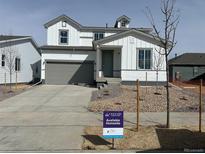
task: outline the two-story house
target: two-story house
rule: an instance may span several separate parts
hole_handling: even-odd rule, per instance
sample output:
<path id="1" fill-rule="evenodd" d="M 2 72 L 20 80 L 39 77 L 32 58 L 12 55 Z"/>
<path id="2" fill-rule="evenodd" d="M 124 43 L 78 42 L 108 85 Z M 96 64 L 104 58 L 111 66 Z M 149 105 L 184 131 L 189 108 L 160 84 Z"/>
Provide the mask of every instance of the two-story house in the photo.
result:
<path id="1" fill-rule="evenodd" d="M 47 45 L 41 46 L 42 56 L 42 69 L 41 76 L 43 81 L 47 84 L 77 84 L 82 83 L 89 84 L 106 82 L 113 78 L 118 78 L 122 84 L 135 83 L 138 78 L 142 82 L 147 80 L 150 84 L 156 82 L 156 57 L 160 54 L 156 51 L 162 49 L 161 45 L 159 40 L 155 39 L 151 33 L 153 29 L 147 28 L 130 28 L 129 26 L 131 19 L 124 15 L 117 19 L 113 27 L 92 27 L 84 26 L 69 17 L 65 15 L 61 15 L 45 24 L 44 26 L 47 31 Z M 163 59 L 163 64 L 159 71 L 159 76 L 158 80 L 163 83 L 166 81 L 165 62 Z"/>

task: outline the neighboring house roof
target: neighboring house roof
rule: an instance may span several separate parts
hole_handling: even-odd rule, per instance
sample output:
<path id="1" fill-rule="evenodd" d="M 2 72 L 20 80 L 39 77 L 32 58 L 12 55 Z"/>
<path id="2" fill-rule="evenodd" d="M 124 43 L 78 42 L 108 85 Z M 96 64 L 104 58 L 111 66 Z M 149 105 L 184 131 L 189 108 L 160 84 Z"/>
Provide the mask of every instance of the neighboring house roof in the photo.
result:
<path id="1" fill-rule="evenodd" d="M 25 36 L 11 35 L 0 35 L 0 44 L 15 43 L 17 42 L 26 40 L 31 41 L 32 45 L 35 47 L 39 54 L 40 54 L 40 52 L 39 48 L 37 44 L 33 39 L 31 36 Z"/>
<path id="2" fill-rule="evenodd" d="M 181 55 L 176 57 L 169 60 L 168 64 L 171 65 L 204 65 L 205 67 L 205 53 L 185 53 Z"/>
<path id="3" fill-rule="evenodd" d="M 43 45 L 45 46 L 41 46 L 40 49 L 44 51 L 47 50 L 51 51 L 52 50 L 65 50 L 76 51 L 74 50 L 83 51 L 94 51 L 93 47 L 85 46 L 66 46 L 52 45 Z"/>
<path id="4" fill-rule="evenodd" d="M 160 46 L 163 47 L 163 46 L 160 41 L 159 39 L 155 38 L 152 34 L 148 34 L 144 32 L 140 31 L 136 29 L 131 29 L 131 30 L 115 34 L 104 38 L 96 41 L 93 41 L 94 46 L 96 47 L 98 45 L 104 44 L 118 39 L 128 36 L 133 36 L 141 39 L 152 43 Z"/>
<path id="5" fill-rule="evenodd" d="M 29 37 L 30 36 L 20 36 L 6 35 L 0 35 L 0 41 L 4 41 L 9 40 L 17 39 Z"/>
<path id="6" fill-rule="evenodd" d="M 127 31 L 133 28 L 122 28 L 106 27 L 100 27 L 86 26 L 82 26 L 82 25 L 71 18 L 65 15 L 60 15 L 62 16 L 59 16 L 50 21 L 45 24 L 44 25 L 45 28 L 47 28 L 51 26 L 60 21 L 66 21 L 66 22 L 74 27 L 80 31 L 99 31 L 114 32 L 118 32 Z M 152 28 L 135 28 L 137 29 L 144 32 L 148 33 L 152 31 Z"/>

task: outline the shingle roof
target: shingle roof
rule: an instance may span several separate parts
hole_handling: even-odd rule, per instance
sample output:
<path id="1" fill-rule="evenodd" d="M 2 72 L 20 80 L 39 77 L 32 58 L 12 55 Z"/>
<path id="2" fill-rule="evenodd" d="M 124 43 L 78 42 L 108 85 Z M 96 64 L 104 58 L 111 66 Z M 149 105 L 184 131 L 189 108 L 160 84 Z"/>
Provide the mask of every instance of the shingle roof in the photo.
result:
<path id="1" fill-rule="evenodd" d="M 132 20 L 131 19 L 125 15 L 123 15 L 119 17 L 115 20 L 117 21 L 121 21 L 119 20 L 126 19 L 128 21 Z"/>
<path id="2" fill-rule="evenodd" d="M 3 41 L 17 39 L 30 37 L 28 36 L 21 36 L 7 35 L 0 35 L 0 41 Z"/>
<path id="3" fill-rule="evenodd" d="M 146 33 L 138 30 L 136 29 L 131 29 L 131 30 L 119 33 L 112 35 L 109 36 L 99 40 L 93 41 L 94 46 L 97 47 L 95 46 L 99 45 L 115 40 L 128 36 L 133 36 L 141 38 L 139 39 L 145 40 L 152 43 L 160 46 L 163 47 L 163 45 L 160 41 L 160 40 L 156 38 L 151 34 Z"/>
<path id="4" fill-rule="evenodd" d="M 185 53 L 177 57 L 170 59 L 168 63 L 170 64 L 168 65 L 205 65 L 205 53 Z"/>
<path id="5" fill-rule="evenodd" d="M 100 27 L 88 26 L 84 26 L 79 23 L 71 18 L 63 14 L 63 15 L 57 17 L 51 20 L 45 24 L 44 25 L 45 28 L 47 28 L 52 25 L 60 21 L 65 21 L 67 22 L 76 28 L 81 31 L 99 31 L 114 32 L 118 32 L 127 31 L 131 29 L 134 29 L 132 28 L 123 28 L 107 27 Z M 152 28 L 135 28 L 138 29 L 144 32 L 148 33 L 152 31 Z"/>

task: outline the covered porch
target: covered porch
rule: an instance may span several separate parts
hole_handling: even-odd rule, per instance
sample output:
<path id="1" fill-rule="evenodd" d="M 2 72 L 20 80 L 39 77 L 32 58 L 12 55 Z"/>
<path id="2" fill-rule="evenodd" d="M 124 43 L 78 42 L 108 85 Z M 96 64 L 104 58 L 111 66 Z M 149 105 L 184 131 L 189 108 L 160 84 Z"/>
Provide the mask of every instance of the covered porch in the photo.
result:
<path id="1" fill-rule="evenodd" d="M 102 46 L 102 45 L 96 47 L 96 82 L 99 83 L 105 83 L 109 81 L 112 82 L 120 82 L 121 80 L 121 51 L 122 46 Z"/>

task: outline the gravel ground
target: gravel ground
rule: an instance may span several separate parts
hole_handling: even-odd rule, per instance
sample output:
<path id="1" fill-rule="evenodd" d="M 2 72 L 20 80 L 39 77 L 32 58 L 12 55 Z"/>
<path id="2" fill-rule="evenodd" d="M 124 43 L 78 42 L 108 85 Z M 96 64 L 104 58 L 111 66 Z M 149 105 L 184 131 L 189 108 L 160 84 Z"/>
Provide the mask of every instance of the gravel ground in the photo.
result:
<path id="1" fill-rule="evenodd" d="M 94 92 L 93 93 L 92 99 L 88 107 L 90 111 L 96 112 L 100 112 L 106 110 L 121 110 L 129 112 L 136 112 L 136 91 L 135 86 L 118 86 L 118 87 L 102 89 Z M 171 111 L 176 112 L 198 112 L 199 97 L 197 93 L 192 92 L 185 90 L 179 88 L 171 85 L 170 90 L 170 107 Z M 166 91 L 165 87 L 160 86 L 158 91 L 160 95 L 156 94 L 156 87 L 141 87 L 140 90 L 140 111 L 143 112 L 165 112 L 166 110 Z M 204 96 L 203 99 L 203 103 L 205 99 L 205 97 Z M 203 106 L 203 111 L 205 111 L 204 108 Z M 205 105 L 204 102 L 203 105 Z"/>

